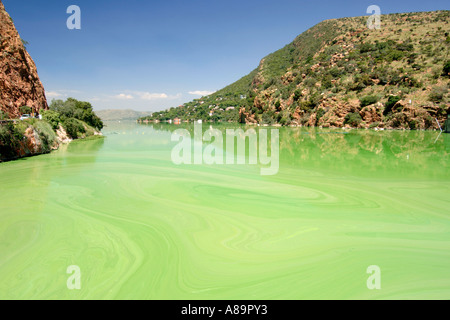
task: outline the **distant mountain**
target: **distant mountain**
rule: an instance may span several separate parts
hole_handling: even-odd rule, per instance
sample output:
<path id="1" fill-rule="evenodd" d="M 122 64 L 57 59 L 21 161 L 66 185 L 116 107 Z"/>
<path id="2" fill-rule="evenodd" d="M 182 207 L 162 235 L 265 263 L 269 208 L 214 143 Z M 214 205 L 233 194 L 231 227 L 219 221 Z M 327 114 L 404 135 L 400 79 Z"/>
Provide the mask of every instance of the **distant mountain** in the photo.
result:
<path id="1" fill-rule="evenodd" d="M 131 120 L 136 120 L 139 118 L 151 115 L 153 113 L 149 112 L 142 112 L 131 110 L 118 110 L 110 109 L 108 110 L 104 110 L 96 111 L 97 116 L 101 118 L 104 121 L 110 121 Z"/>
<path id="2" fill-rule="evenodd" d="M 443 124 L 450 111 L 449 89 L 450 85 L 450 11 L 426 12 L 382 15 L 380 29 L 368 29 L 367 24 L 369 16 L 324 21 L 298 36 L 292 43 L 262 59 L 258 68 L 238 81 L 213 94 L 185 104 L 181 107 L 155 113 L 147 120 L 165 120 L 177 117 L 182 120 L 231 121 L 253 124 L 270 124 L 337 127 L 421 129 L 438 129 L 436 118 Z"/>

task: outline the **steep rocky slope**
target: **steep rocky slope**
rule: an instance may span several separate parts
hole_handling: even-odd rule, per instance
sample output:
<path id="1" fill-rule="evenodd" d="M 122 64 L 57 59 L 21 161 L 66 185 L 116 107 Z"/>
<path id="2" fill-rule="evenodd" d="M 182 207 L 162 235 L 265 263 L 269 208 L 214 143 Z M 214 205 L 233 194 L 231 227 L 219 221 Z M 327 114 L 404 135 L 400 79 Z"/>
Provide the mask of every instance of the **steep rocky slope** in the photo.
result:
<path id="1" fill-rule="evenodd" d="M 7 114 L 11 118 L 15 118 L 21 115 L 19 108 L 25 106 L 31 107 L 35 113 L 42 109 L 48 109 L 44 88 L 38 76 L 37 70 L 34 62 L 26 50 L 12 19 L 6 11 L 4 5 L 0 0 L 0 103 L 0 110 Z"/>

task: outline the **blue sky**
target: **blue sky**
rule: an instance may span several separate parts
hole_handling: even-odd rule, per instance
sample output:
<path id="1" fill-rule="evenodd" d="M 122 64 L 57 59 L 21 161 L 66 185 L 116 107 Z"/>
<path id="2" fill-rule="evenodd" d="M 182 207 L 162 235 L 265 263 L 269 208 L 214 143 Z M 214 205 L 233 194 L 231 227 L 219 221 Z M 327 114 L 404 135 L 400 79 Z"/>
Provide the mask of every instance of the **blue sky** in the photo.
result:
<path id="1" fill-rule="evenodd" d="M 12 17 L 22 38 L 29 42 L 27 49 L 35 61 L 49 100 L 53 98 L 65 99 L 70 96 L 81 100 L 90 101 L 96 109 L 132 109 L 144 111 L 162 110 L 200 97 L 202 93 L 213 92 L 237 80 L 257 67 L 260 59 L 289 43 L 299 34 L 325 19 L 366 15 L 367 6 L 374 4 L 380 6 L 383 13 L 426 11 L 449 9 L 448 0 L 419 1 L 415 0 L 404 1 L 354 0 L 349 1 L 257 0 L 173 0 L 155 1 L 133 0 L 122 1 L 112 0 L 42 0 L 3 0 L 6 9 Z M 70 15 L 65 12 L 70 5 L 78 5 L 81 9 L 81 30 L 69 30 L 65 24 Z"/>

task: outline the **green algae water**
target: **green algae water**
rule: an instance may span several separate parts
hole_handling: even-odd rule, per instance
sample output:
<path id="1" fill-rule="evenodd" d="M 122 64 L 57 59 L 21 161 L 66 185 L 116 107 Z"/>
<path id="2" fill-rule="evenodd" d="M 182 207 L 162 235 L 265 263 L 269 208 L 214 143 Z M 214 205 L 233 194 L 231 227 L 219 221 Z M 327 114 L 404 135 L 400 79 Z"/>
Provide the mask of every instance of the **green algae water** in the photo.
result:
<path id="1" fill-rule="evenodd" d="M 280 128 L 280 167 L 277 175 L 262 177 L 258 166 L 248 165 L 175 165 L 171 160 L 171 152 L 175 144 L 170 138 L 176 126 L 139 125 L 132 123 L 109 123 L 104 132 L 105 138 L 74 142 L 51 154 L 0 164 L 0 299 L 364 299 L 450 299 L 450 173 L 449 168 L 450 136 L 431 132 L 381 132 Z M 381 269 L 381 290 L 369 290 L 367 268 L 374 265 Z M 67 267 L 77 265 L 81 273 L 81 290 L 69 290 Z"/>

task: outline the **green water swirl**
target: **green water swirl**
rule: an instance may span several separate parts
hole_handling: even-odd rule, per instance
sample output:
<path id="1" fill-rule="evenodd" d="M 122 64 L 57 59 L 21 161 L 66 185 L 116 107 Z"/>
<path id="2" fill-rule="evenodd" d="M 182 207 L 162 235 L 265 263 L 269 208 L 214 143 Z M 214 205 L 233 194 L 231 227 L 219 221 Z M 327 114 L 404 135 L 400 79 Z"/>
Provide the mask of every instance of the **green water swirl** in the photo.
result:
<path id="1" fill-rule="evenodd" d="M 173 165 L 170 156 L 173 145 L 171 134 L 177 127 L 110 123 L 103 139 L 75 142 L 52 154 L 0 164 L 0 299 L 417 299 L 450 299 L 450 217 L 449 202 L 450 176 L 449 167 L 450 137 L 432 132 L 323 131 L 287 128 L 280 129 L 280 171 L 276 176 L 261 176 L 259 166 Z M 382 273 L 382 290 L 367 289 L 367 268 L 370 264 L 380 266 Z M 75 264 L 81 268 L 82 290 L 68 290 L 66 268 Z"/>

